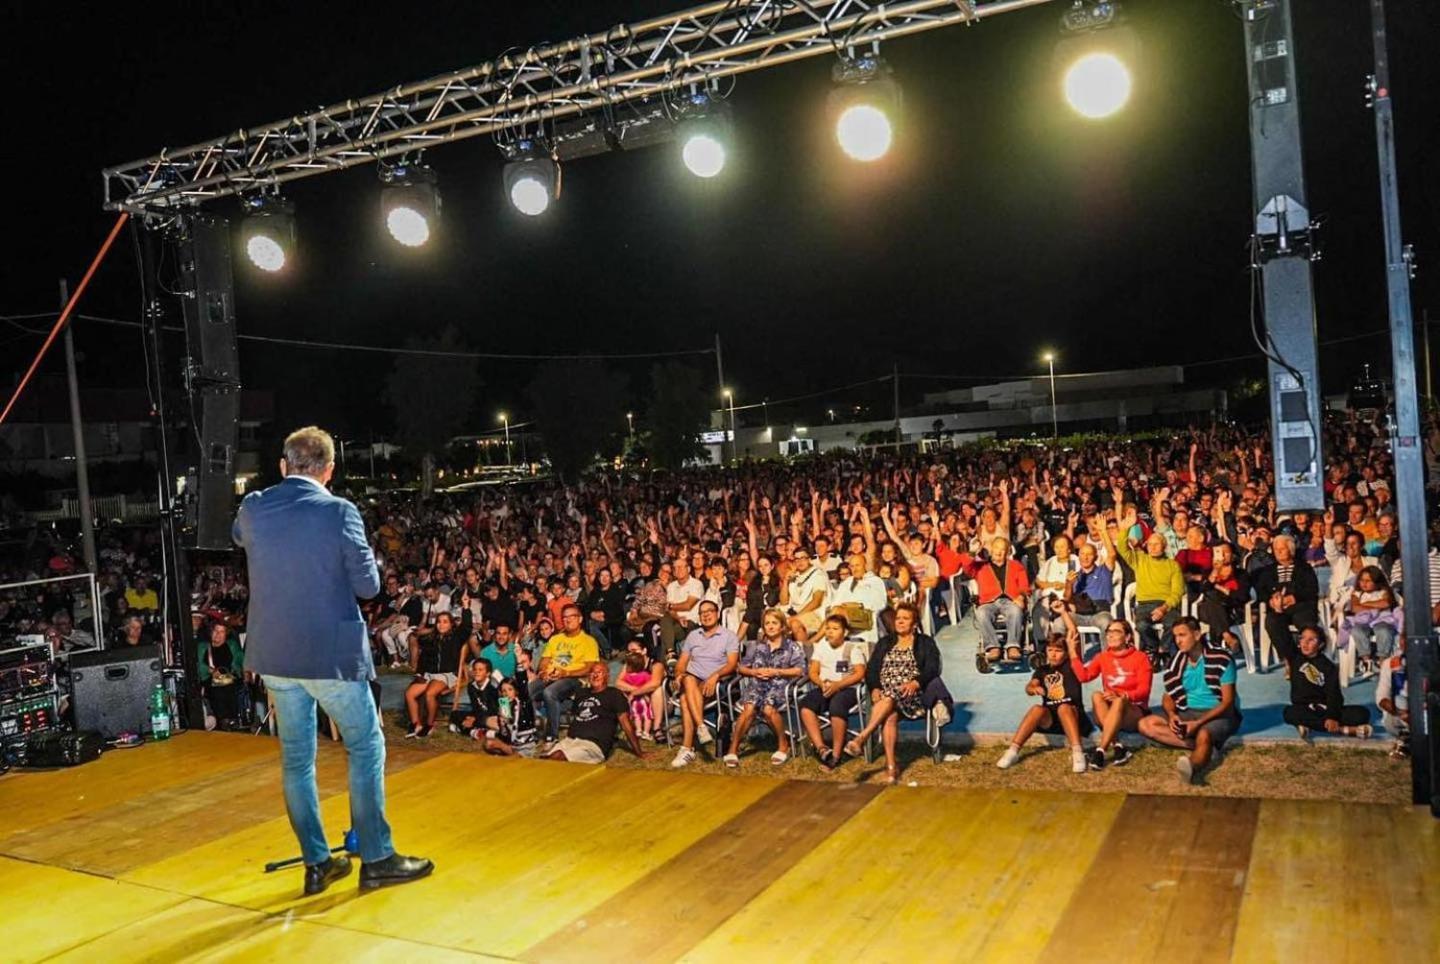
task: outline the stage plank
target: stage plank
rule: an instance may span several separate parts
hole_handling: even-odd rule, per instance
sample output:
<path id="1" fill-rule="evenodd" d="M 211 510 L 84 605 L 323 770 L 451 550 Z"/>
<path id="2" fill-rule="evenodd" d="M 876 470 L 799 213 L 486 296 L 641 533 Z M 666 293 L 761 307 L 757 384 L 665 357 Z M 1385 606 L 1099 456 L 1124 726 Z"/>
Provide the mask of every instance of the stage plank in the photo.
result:
<path id="1" fill-rule="evenodd" d="M 86 874 L 0 857 L 0 898 L 3 902 L 3 943 L 0 947 L 0 960 L 23 962 L 39 961 L 183 902 L 183 896 Z"/>
<path id="2" fill-rule="evenodd" d="M 284 813 L 279 757 L 277 752 L 271 758 L 234 768 L 200 773 L 190 782 L 164 786 L 96 811 L 73 815 L 56 823 L 10 835 L 0 847 L 6 854 L 115 877 L 156 859 L 157 854 L 178 853 L 256 825 Z M 322 798 L 342 793 L 347 789 L 347 756 L 339 744 L 321 743 L 317 761 L 317 780 Z M 259 742 L 276 749 L 273 741 L 245 735 L 196 734 L 214 754 L 232 754 L 237 748 L 236 740 Z M 422 751 L 392 748 L 387 755 L 387 771 L 391 776 L 434 755 Z M 128 753 L 146 753 L 152 748 L 144 747 Z M 199 748 L 199 741 L 186 741 Z"/>
<path id="3" fill-rule="evenodd" d="M 284 961 L 311 958 L 318 961 L 377 962 L 409 961 L 442 962 L 503 960 L 417 942 L 348 931 L 288 915 L 273 916 L 193 898 L 80 945 L 49 960 L 85 964 L 99 960 L 168 963 L 178 961 Z"/>
<path id="4" fill-rule="evenodd" d="M 1237 925 L 1259 807 L 1258 801 L 1241 799 L 1143 796 L 1127 798 L 1081 884 L 1067 905 L 1045 952 L 1044 959 L 1063 962 L 1111 958 L 1122 943 L 1126 957 L 1172 961 L 1216 961 L 1229 959 Z"/>
<path id="5" fill-rule="evenodd" d="M 434 857 L 442 868 L 454 862 L 445 858 L 455 851 L 484 850 L 470 830 L 486 818 L 507 819 L 550 793 L 597 772 L 590 768 L 562 764 L 534 763 L 518 759 L 498 760 L 481 754 L 440 754 L 398 773 L 387 782 L 387 808 L 397 846 L 403 853 L 419 853 Z M 287 819 L 281 816 L 175 855 L 156 851 L 155 860 L 122 875 L 122 879 L 270 913 L 331 901 L 331 893 L 307 900 L 300 894 L 301 876 L 298 868 L 264 875 L 263 864 L 296 854 L 297 845 Z M 321 800 L 322 819 L 336 841 L 350 822 L 348 794 L 338 794 Z M 353 883 L 343 889 L 353 893 Z"/>
<path id="6" fill-rule="evenodd" d="M 1036 958 L 1071 893 L 1084 875 L 1123 799 L 1117 795 L 1021 793 L 1000 790 L 950 791 L 904 788 L 884 792 L 682 959 L 696 961 L 835 959 L 889 961 L 922 959 L 1019 961 Z"/>
<path id="7" fill-rule="evenodd" d="M 5 835 L 9 836 L 101 810 L 148 792 L 186 784 L 207 774 L 237 769 L 260 760 L 278 758 L 278 745 L 272 740 L 241 734 L 181 733 L 171 739 L 131 749 L 109 751 L 91 763 L 68 769 L 49 771 L 16 771 L 6 776 L 4 789 Z M 5 840 L 0 837 L 0 852 L 4 852 Z"/>
<path id="8" fill-rule="evenodd" d="M 1440 891 L 1433 885 L 1440 862 L 1440 824 L 1425 809 L 1328 802 L 1266 800 L 1262 805 L 1236 941 L 1236 961 L 1333 961 L 1337 962 L 1434 961 L 1440 954 Z"/>
<path id="9" fill-rule="evenodd" d="M 539 962 L 614 960 L 637 961 L 671 961 L 704 938 L 876 797 L 879 786 L 798 781 L 783 784 L 730 819 L 699 844 L 683 852 L 520 955 L 522 959 Z"/>

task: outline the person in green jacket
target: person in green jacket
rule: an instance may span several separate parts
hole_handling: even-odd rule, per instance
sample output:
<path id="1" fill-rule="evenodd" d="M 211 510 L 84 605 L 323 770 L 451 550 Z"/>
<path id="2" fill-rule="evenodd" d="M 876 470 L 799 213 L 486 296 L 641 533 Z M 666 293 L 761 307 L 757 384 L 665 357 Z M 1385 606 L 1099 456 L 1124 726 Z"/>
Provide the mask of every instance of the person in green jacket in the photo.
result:
<path id="1" fill-rule="evenodd" d="M 244 651 L 238 640 L 224 623 L 216 621 L 211 623 L 198 643 L 197 666 L 202 689 L 213 716 L 223 724 L 237 724 L 239 717 L 239 696 L 243 685 L 244 663 Z"/>
<path id="2" fill-rule="evenodd" d="M 1109 549 L 1134 571 L 1136 579 L 1136 629 L 1142 648 L 1155 664 L 1163 652 L 1173 648 L 1172 628 L 1181 614 L 1179 609 L 1184 590 L 1183 575 L 1178 563 L 1166 555 L 1167 547 L 1165 536 L 1153 531 L 1145 541 L 1145 552 L 1141 552 L 1130 543 L 1129 532 L 1138 520 L 1134 504 L 1121 507 L 1117 504 L 1119 538 L 1112 538 L 1107 528 L 1101 529 Z"/>

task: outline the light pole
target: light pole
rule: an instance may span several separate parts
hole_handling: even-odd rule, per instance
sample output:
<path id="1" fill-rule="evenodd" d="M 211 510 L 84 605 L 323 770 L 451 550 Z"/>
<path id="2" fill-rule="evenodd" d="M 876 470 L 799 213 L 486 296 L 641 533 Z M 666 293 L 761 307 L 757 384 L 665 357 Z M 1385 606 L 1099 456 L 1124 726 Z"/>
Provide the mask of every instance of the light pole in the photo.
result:
<path id="1" fill-rule="evenodd" d="M 1053 352 L 1047 352 L 1042 357 L 1049 367 L 1049 377 L 1052 406 L 1052 438 L 1058 441 L 1058 413 L 1056 401 L 1056 389 L 1054 365 L 1055 356 Z"/>
<path id="2" fill-rule="evenodd" d="M 835 420 L 835 412 L 833 408 L 827 410 L 828 412 L 829 421 L 833 424 Z"/>
<path id="3" fill-rule="evenodd" d="M 722 392 L 725 398 L 729 409 L 729 413 L 731 444 L 731 461 L 738 461 L 738 440 L 735 429 L 735 411 L 733 394 L 731 390 L 727 388 Z"/>
<path id="4" fill-rule="evenodd" d="M 629 436 L 633 438 L 634 434 L 633 417 L 633 412 L 627 412 L 626 414 L 628 431 Z"/>
<path id="5" fill-rule="evenodd" d="M 508 414 L 502 411 L 499 415 L 499 420 L 504 424 L 504 432 L 506 455 L 506 464 L 508 468 L 512 466 L 510 443 L 510 434 L 508 418 Z"/>

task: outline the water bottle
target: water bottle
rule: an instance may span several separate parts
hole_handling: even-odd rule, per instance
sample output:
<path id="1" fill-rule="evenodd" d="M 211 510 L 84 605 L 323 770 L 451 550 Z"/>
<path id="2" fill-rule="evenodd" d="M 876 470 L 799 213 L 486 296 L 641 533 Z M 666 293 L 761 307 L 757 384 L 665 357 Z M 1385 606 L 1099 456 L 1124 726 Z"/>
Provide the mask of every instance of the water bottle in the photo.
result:
<path id="1" fill-rule="evenodd" d="M 171 723 L 165 691 L 163 685 L 157 685 L 152 689 L 150 719 L 152 730 L 152 739 L 157 740 L 167 740 L 171 733 Z"/>

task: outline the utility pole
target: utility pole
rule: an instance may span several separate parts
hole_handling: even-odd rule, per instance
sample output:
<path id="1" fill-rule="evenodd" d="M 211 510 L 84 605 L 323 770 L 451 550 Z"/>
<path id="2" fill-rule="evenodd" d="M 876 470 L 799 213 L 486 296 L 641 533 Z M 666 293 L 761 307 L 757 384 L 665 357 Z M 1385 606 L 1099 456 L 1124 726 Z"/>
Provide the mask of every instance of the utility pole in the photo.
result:
<path id="1" fill-rule="evenodd" d="M 1413 320 L 1409 287 L 1414 261 L 1410 247 L 1402 243 L 1384 0 L 1370 0 L 1375 73 L 1369 79 L 1369 98 L 1375 114 L 1390 323 L 1396 423 L 1391 445 L 1395 468 L 1396 498 L 1399 511 L 1401 557 L 1404 587 L 1406 684 L 1412 739 L 1412 803 L 1430 805 L 1432 813 L 1440 817 L 1440 786 L 1436 786 L 1435 736 L 1430 726 L 1440 715 L 1440 706 L 1426 703 L 1434 666 L 1435 644 L 1432 633 L 1423 455 L 1424 449 L 1416 385 Z"/>
<path id="2" fill-rule="evenodd" d="M 98 571 L 87 457 L 84 441 L 82 415 L 81 411 L 71 322 L 66 324 L 64 331 L 65 355 L 72 431 L 82 538 L 82 550 L 87 569 L 98 577 Z M 69 290 L 67 281 L 62 278 L 59 283 L 60 295 L 60 309 L 62 313 L 69 302 Z M 94 616 L 97 630 L 103 614 L 97 612 Z"/>
<path id="3" fill-rule="evenodd" d="M 1425 371 L 1426 397 L 1428 405 L 1434 406 L 1434 401 L 1431 362 L 1430 331 L 1430 322 L 1427 309 L 1422 310 L 1422 331 Z"/>
<path id="4" fill-rule="evenodd" d="M 714 338 L 715 347 L 714 351 L 717 370 L 717 392 L 722 399 L 726 388 L 723 371 L 723 361 L 720 337 L 717 331 Z M 721 429 L 724 430 L 724 411 L 722 406 L 721 413 Z M 735 443 L 732 437 L 731 453 L 733 459 L 735 451 Z M 724 461 L 724 452 L 725 448 L 722 441 L 721 450 L 722 461 Z"/>
<path id="5" fill-rule="evenodd" d="M 893 429 L 897 453 L 901 439 L 900 404 L 900 377 L 898 371 L 898 361 L 893 363 L 892 374 L 893 404 L 893 416 L 894 420 Z"/>

